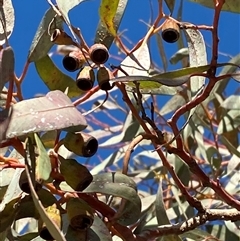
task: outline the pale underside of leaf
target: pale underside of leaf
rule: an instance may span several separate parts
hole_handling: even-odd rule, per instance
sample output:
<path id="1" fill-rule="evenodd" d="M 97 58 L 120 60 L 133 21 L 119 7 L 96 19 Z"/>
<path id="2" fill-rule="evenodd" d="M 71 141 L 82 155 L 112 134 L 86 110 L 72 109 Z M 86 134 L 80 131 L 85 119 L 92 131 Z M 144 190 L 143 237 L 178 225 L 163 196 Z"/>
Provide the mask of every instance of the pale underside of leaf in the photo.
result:
<path id="1" fill-rule="evenodd" d="M 188 43 L 189 61 L 190 67 L 202 66 L 207 64 L 207 56 L 206 51 L 205 42 L 202 35 L 199 30 L 189 29 L 185 29 L 186 38 Z M 196 95 L 200 88 L 204 85 L 205 81 L 205 77 L 197 76 L 191 77 L 190 84 L 192 94 L 191 98 L 193 99 Z"/>
<path id="2" fill-rule="evenodd" d="M 73 105 L 71 101 L 65 94 L 58 90 L 50 92 L 46 95 L 47 96 L 26 100 L 19 102 L 13 106 L 13 111 L 6 135 L 6 138 L 12 138 L 18 136 L 22 136 L 31 133 L 35 133 L 43 131 L 57 130 L 62 129 L 70 131 L 80 131 L 86 128 L 87 124 L 85 119 L 79 111 Z"/>
<path id="3" fill-rule="evenodd" d="M 227 11 L 235 13 L 240 13 L 240 1 L 236 0 L 225 0 L 225 2 L 221 10 L 223 11 Z M 195 2 L 207 7 L 212 8 L 216 7 L 215 6 L 214 1 L 204 0 L 190 0 L 191 2 Z"/>
<path id="4" fill-rule="evenodd" d="M 4 4 L 1 6 L 0 7 L 0 20 L 1 18 L 0 27 L 0 45 L 1 45 L 5 44 L 5 37 L 9 38 L 11 35 L 13 31 L 15 19 L 14 9 L 11 0 L 4 0 Z M 6 37 L 5 35 L 6 32 Z"/>
<path id="5" fill-rule="evenodd" d="M 63 0 L 56 0 L 57 5 L 60 11 L 64 17 L 64 18 L 68 20 L 69 24 L 70 22 L 68 15 L 68 12 L 76 6 L 78 5 L 82 2 L 87 1 L 85 0 L 73 0 L 69 1 Z"/>
<path id="6" fill-rule="evenodd" d="M 1 50 L 0 55 L 0 90 L 1 92 L 3 88 L 6 83 L 12 79 L 13 82 L 14 71 L 15 61 L 13 49 L 9 46 L 4 49 Z"/>
<path id="7" fill-rule="evenodd" d="M 37 158 L 36 165 L 36 179 L 39 181 L 43 180 L 46 181 L 49 179 L 51 171 L 51 164 L 49 156 L 41 140 L 37 134 L 35 133 L 34 132 L 34 136 L 36 143 L 38 149 L 39 155 Z"/>

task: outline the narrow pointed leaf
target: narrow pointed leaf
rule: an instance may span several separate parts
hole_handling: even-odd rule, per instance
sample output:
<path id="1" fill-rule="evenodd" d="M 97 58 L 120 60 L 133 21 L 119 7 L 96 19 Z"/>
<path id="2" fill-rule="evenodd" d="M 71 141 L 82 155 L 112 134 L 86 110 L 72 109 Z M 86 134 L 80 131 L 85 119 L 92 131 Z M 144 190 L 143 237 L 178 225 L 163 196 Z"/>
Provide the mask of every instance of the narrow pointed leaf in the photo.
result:
<path id="1" fill-rule="evenodd" d="M 125 206 L 118 220 L 118 222 L 124 225 L 129 225 L 136 222 L 139 219 L 141 211 L 141 201 L 136 191 L 136 184 L 127 176 L 120 173 L 104 173 L 100 174 L 94 175 L 92 183 L 82 192 L 90 193 L 94 192 L 108 194 L 106 195 L 111 195 L 122 198 L 126 200 Z"/>
<path id="2" fill-rule="evenodd" d="M 159 227 L 161 225 L 171 224 L 170 223 L 169 218 L 168 218 L 166 210 L 164 204 L 163 200 L 162 187 L 162 181 L 159 181 L 159 184 L 156 197 L 155 205 L 156 211 L 156 215 Z M 176 235 L 170 235 L 165 238 L 167 239 L 163 238 L 167 241 L 181 241 L 181 238 Z"/>
<path id="3" fill-rule="evenodd" d="M 121 67 L 124 71 L 118 70 L 118 77 L 126 76 L 125 72 L 126 73 L 130 76 L 134 76 L 132 75 L 139 76 L 148 76 L 148 71 L 150 68 L 150 63 L 151 65 L 150 59 L 150 55 L 149 51 L 148 46 L 149 45 L 145 44 L 128 56 L 122 61 L 120 65 Z"/>
<path id="4" fill-rule="evenodd" d="M 203 102 L 207 104 L 208 103 L 212 100 L 216 98 L 216 92 L 217 94 L 221 94 L 223 93 L 231 78 L 232 77 L 228 77 L 223 79 L 222 80 L 217 82 L 214 86 L 209 96 L 209 97 Z M 232 74 L 239 70 L 237 66 L 240 66 L 240 54 L 238 54 L 235 56 L 224 66 L 219 74 L 219 76 L 225 75 L 228 74 Z"/>
<path id="5" fill-rule="evenodd" d="M 117 7 L 118 7 L 119 0 L 102 0 L 101 3 L 99 10 L 99 13 L 101 21 L 104 23 L 110 33 L 114 36 L 116 36 L 116 30 L 114 24 L 114 18 L 117 11 Z"/>
<path id="6" fill-rule="evenodd" d="M 94 42 L 97 43 L 101 43 L 103 44 L 109 49 L 114 39 L 114 36 L 109 32 L 107 27 L 105 26 L 104 22 L 100 21 L 97 28 Z M 119 2 L 114 19 L 113 20 L 114 24 L 114 28 L 116 33 L 119 27 L 123 16 L 127 5 L 128 0 L 119 0 Z"/>
<path id="7" fill-rule="evenodd" d="M 14 10 L 12 3 L 12 0 L 2 0 L 0 4 L 0 20 L 1 18 L 0 27 L 0 45 L 4 45 L 6 41 L 5 36 L 5 32 L 8 39 L 11 35 L 13 31 L 15 21 L 15 17 Z M 3 26 L 2 27 L 2 22 L 5 25 Z"/>
<path id="8" fill-rule="evenodd" d="M 26 171 L 28 179 L 29 185 L 31 191 L 31 195 L 35 206 L 41 217 L 41 218 L 46 225 L 49 231 L 53 238 L 59 241 L 66 241 L 66 240 L 61 232 L 55 223 L 50 219 L 45 210 L 41 202 L 38 197 L 36 192 L 34 189 L 33 185 L 29 172 L 28 168 L 27 167 Z"/>
<path id="9" fill-rule="evenodd" d="M 2 211 L 1 209 L 0 216 L 0 233 L 9 228 L 12 224 L 14 220 L 16 214 L 18 210 L 18 206 L 17 203 L 19 202 L 20 198 L 21 197 L 18 197 L 12 200 L 8 203 L 6 205 Z"/>
<path id="10" fill-rule="evenodd" d="M 182 48 L 178 50 L 170 59 L 170 63 L 173 64 L 177 64 L 177 63 L 185 58 L 188 58 L 189 56 L 189 52 L 188 48 Z"/>
<path id="11" fill-rule="evenodd" d="M 87 124 L 85 119 L 79 111 L 75 107 L 70 100 L 65 94 L 58 90 L 50 92 L 46 95 L 47 96 L 26 100 L 19 102 L 13 106 L 13 112 L 12 116 L 6 135 L 7 138 L 12 138 L 12 137 L 25 135 L 29 133 L 35 133 L 43 131 L 57 130 L 80 131 L 86 128 Z"/>
<path id="12" fill-rule="evenodd" d="M 175 0 L 165 0 L 165 2 L 170 11 L 171 15 L 173 12 L 175 4 Z"/>
<path id="13" fill-rule="evenodd" d="M 207 63 L 207 56 L 206 51 L 205 42 L 202 35 L 199 30 L 191 29 L 184 29 L 188 45 L 189 61 L 190 67 L 194 67 L 206 65 Z M 203 85 L 204 85 L 205 81 L 205 77 L 199 76 L 193 76 L 195 77 L 191 77 L 190 81 L 191 93 L 192 91 L 191 99 L 195 98 L 196 94 Z"/>
<path id="14" fill-rule="evenodd" d="M 44 146 L 41 140 L 37 134 L 35 133 L 34 132 L 34 136 L 38 150 L 38 155 L 36 163 L 36 179 L 39 181 L 43 180 L 46 181 L 49 179 L 51 171 L 51 164 L 50 159 Z"/>
<path id="15" fill-rule="evenodd" d="M 0 112 L 0 131 L 1 129 L 0 134 L 0 142 L 6 139 L 6 133 L 11 119 L 12 113 L 12 109 L 5 109 L 1 111 Z"/>
<path id="16" fill-rule="evenodd" d="M 82 2 L 86 0 L 73 0 L 69 1 L 63 0 L 56 0 L 57 5 L 62 14 L 63 14 L 64 18 L 68 20 L 69 23 L 70 21 L 68 16 L 68 12 L 76 6 L 80 4 Z"/>
<path id="17" fill-rule="evenodd" d="M 189 63 L 190 67 L 200 66 L 208 64 L 207 63 L 207 58 L 205 42 L 201 33 L 199 30 L 191 29 L 185 29 L 184 32 L 187 40 L 189 57 Z M 205 83 L 205 77 L 199 76 L 194 76 L 190 78 L 190 87 L 191 93 L 189 97 L 191 101 L 192 100 L 195 99 L 199 94 L 202 88 L 204 87 Z M 192 132 L 191 131 L 191 126 L 187 125 L 195 112 L 195 111 L 198 112 L 199 106 L 196 106 L 190 110 L 188 117 L 185 124 L 187 127 L 186 133 Z M 189 130 L 187 129 L 190 128 Z"/>
<path id="18" fill-rule="evenodd" d="M 13 80 L 15 62 L 13 49 L 9 46 L 1 50 L 0 55 L 0 90 L 1 92 L 3 88 L 6 83 L 11 79 Z"/>
<path id="19" fill-rule="evenodd" d="M 156 89 L 160 87 L 162 85 L 175 87 L 173 86 L 179 86 L 185 83 L 189 80 L 189 78 L 193 76 L 197 76 L 197 75 L 207 71 L 210 67 L 210 65 L 205 65 L 203 66 L 193 67 L 189 67 L 176 70 L 151 76 L 129 76 L 115 77 L 117 78 L 111 80 L 111 82 L 124 82 L 132 87 L 136 86 L 131 82 L 136 81 L 140 82 L 140 89 Z M 227 65 L 233 65 L 230 63 L 222 63 L 217 65 L 217 67 L 221 67 Z"/>
<path id="20" fill-rule="evenodd" d="M 49 24 L 54 18 L 56 14 L 54 10 L 51 8 L 47 10 L 40 23 L 31 45 L 28 56 L 28 61 L 30 62 L 34 62 L 38 60 L 47 55 L 53 44 L 50 40 L 50 37 L 48 33 Z M 50 30 L 54 30 L 55 27 L 61 29 L 62 29 L 62 20 L 60 17 L 56 16 L 56 17 L 50 29 Z"/>
<path id="21" fill-rule="evenodd" d="M 68 87 L 68 95 L 70 98 L 75 97 L 77 97 L 84 93 L 84 92 L 77 88 L 75 81 L 70 77 L 66 75 L 57 68 L 51 59 L 47 54 L 46 56 L 42 58 L 35 62 L 35 66 L 38 73 L 41 78 L 50 90 L 61 90 L 63 93 Z"/>

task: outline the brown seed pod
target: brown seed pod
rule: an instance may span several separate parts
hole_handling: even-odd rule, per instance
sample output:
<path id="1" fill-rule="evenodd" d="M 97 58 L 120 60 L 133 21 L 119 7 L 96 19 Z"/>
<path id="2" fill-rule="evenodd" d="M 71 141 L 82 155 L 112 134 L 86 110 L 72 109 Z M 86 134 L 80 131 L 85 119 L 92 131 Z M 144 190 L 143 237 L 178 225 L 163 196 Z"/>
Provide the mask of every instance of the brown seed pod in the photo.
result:
<path id="1" fill-rule="evenodd" d="M 27 176 L 27 175 L 25 170 L 21 173 L 19 181 L 19 186 L 22 191 L 26 193 L 30 194 L 31 192 Z M 38 182 L 36 180 L 35 185 L 35 191 L 39 191 L 42 187 L 42 185 Z"/>
<path id="2" fill-rule="evenodd" d="M 95 44 L 90 47 L 89 52 L 90 59 L 96 64 L 103 64 L 107 61 L 109 57 L 109 53 L 108 50 L 105 45 L 98 43 L 99 44 Z"/>
<path id="3" fill-rule="evenodd" d="M 73 72 L 81 68 L 86 61 L 86 60 L 81 51 L 73 51 L 71 52 L 63 58 L 62 62 L 65 69 L 71 72 Z"/>
<path id="4" fill-rule="evenodd" d="M 72 228 L 79 231 L 83 231 L 90 227 L 92 224 L 94 220 L 94 214 L 92 209 L 86 202 L 81 199 L 77 198 L 70 198 L 66 206 L 68 219 Z"/>
<path id="5" fill-rule="evenodd" d="M 112 73 L 108 68 L 104 67 L 100 67 L 97 72 L 97 79 L 100 89 L 107 91 L 107 90 L 111 90 L 114 86 L 114 84 L 111 85 L 109 82 L 110 79 L 113 79 L 113 77 Z"/>
<path id="6" fill-rule="evenodd" d="M 179 39 L 180 35 L 180 29 L 177 23 L 175 22 L 171 19 L 167 19 L 164 24 L 162 28 L 162 37 L 165 41 L 169 43 L 173 43 L 177 41 Z"/>
<path id="7" fill-rule="evenodd" d="M 61 217 L 59 209 L 57 209 L 56 204 L 52 204 L 54 205 L 50 206 L 47 208 L 45 210 L 50 219 L 56 224 L 59 229 L 61 229 Z M 38 221 L 38 225 L 39 235 L 42 239 L 47 240 L 54 240 L 54 239 L 48 229 L 45 223 L 40 219 Z"/>
<path id="8" fill-rule="evenodd" d="M 61 45 L 75 45 L 75 44 L 71 37 L 63 31 L 59 29 L 55 29 L 52 34 L 50 39 L 54 44 Z"/>
<path id="9" fill-rule="evenodd" d="M 65 159 L 59 156 L 60 166 L 60 172 L 63 176 L 67 184 L 76 191 L 82 191 L 89 186 L 93 179 L 93 177 L 87 168 L 73 159 Z"/>
<path id="10" fill-rule="evenodd" d="M 93 69 L 89 66 L 84 66 L 79 72 L 76 79 L 76 83 L 79 89 L 86 91 L 90 90 L 93 86 L 94 85 L 95 77 Z"/>
<path id="11" fill-rule="evenodd" d="M 97 152 L 98 148 L 98 143 L 97 139 L 90 135 L 85 133 L 74 133 L 68 132 L 64 140 L 64 144 L 67 149 L 71 151 L 80 156 L 86 157 L 90 157 L 94 155 Z"/>

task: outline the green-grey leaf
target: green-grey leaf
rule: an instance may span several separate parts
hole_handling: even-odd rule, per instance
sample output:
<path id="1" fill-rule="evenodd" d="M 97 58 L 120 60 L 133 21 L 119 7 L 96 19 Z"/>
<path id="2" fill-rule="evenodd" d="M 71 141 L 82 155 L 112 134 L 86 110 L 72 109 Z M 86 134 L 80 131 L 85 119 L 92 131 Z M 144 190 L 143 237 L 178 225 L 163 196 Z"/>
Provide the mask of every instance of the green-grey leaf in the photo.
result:
<path id="1" fill-rule="evenodd" d="M 0 51 L 0 90 L 1 92 L 4 86 L 8 81 L 12 79 L 13 82 L 14 70 L 14 68 L 15 62 L 13 49 L 9 46 Z"/>
<path id="2" fill-rule="evenodd" d="M 240 126 L 240 113 L 239 109 L 235 110 L 234 108 L 233 110 L 229 110 L 229 111 L 225 113 L 220 122 L 217 130 L 217 134 L 219 135 L 225 132 L 229 132 L 235 129 L 239 126 Z"/>
<path id="3" fill-rule="evenodd" d="M 207 58 L 205 42 L 201 33 L 199 30 L 191 29 L 185 29 L 184 31 L 185 33 L 188 45 L 189 61 L 190 67 L 202 66 L 207 64 Z M 193 76 L 195 77 L 191 77 L 190 81 L 191 93 L 191 99 L 195 98 L 196 94 L 199 90 L 204 84 L 205 82 L 205 77 L 199 76 Z"/>
<path id="4" fill-rule="evenodd" d="M 223 79 L 222 80 L 217 82 L 213 88 L 209 96 L 204 102 L 204 104 L 208 104 L 211 100 L 215 99 L 217 93 L 221 95 L 224 91 L 231 78 L 232 77 L 228 77 Z M 225 75 L 229 74 L 229 75 L 234 73 L 238 68 L 237 65 L 239 66 L 240 64 L 240 54 L 239 54 L 234 57 L 228 62 L 228 65 L 224 66 L 220 73 L 219 72 L 219 76 Z"/>
<path id="5" fill-rule="evenodd" d="M 172 64 L 176 64 L 183 59 L 187 57 L 189 57 L 189 52 L 188 48 L 182 48 L 178 50 L 170 59 L 170 63 Z"/>
<path id="6" fill-rule="evenodd" d="M 50 219 L 43 206 L 37 195 L 36 191 L 34 189 L 31 178 L 29 172 L 28 168 L 26 168 L 27 177 L 28 177 L 29 186 L 31 191 L 31 195 L 35 206 L 41 217 L 41 218 L 46 225 L 53 238 L 59 241 L 66 241 L 66 240 L 61 232 L 55 223 Z"/>
<path id="7" fill-rule="evenodd" d="M 139 219 L 141 211 L 141 201 L 136 191 L 136 184 L 127 176 L 123 174 L 119 173 L 104 173 L 100 174 L 94 175 L 92 183 L 82 192 L 92 193 L 93 192 L 102 193 L 115 196 L 120 197 L 126 200 L 125 207 L 117 221 L 123 225 L 129 225 L 136 222 Z"/>
<path id="8" fill-rule="evenodd" d="M 51 8 L 47 10 L 40 23 L 31 45 L 28 56 L 28 61 L 30 62 L 34 62 L 38 60 L 47 55 L 48 51 L 50 50 L 53 45 L 54 44 L 50 41 L 50 37 L 48 34 L 48 30 L 50 22 L 55 18 L 55 21 L 52 24 L 50 30 L 54 30 L 54 28 L 62 29 L 62 20 L 61 18 L 57 16 L 55 17 L 56 14 L 55 11 Z"/>
<path id="9" fill-rule="evenodd" d="M 173 12 L 175 4 L 175 0 L 165 0 L 165 2 L 170 11 L 171 15 Z"/>
<path id="10" fill-rule="evenodd" d="M 222 107 L 226 109 L 236 110 L 240 110 L 240 96 L 238 95 L 230 95 L 229 97 L 224 100 L 221 104 Z"/>
<path id="11" fill-rule="evenodd" d="M 18 205 L 17 204 L 20 198 L 18 197 L 12 200 L 8 203 L 6 205 L 2 211 L 0 213 L 0 233 L 7 229 L 11 226 L 13 222 L 18 209 Z"/>
<path id="12" fill-rule="evenodd" d="M 94 42 L 97 43 L 101 43 L 103 44 L 109 49 L 112 44 L 114 37 L 112 34 L 110 34 L 105 25 L 100 21 L 97 28 Z M 116 14 L 113 21 L 114 21 L 115 30 L 117 31 L 119 27 L 127 5 L 128 0 L 119 0 L 119 2 Z"/>
<path id="13" fill-rule="evenodd" d="M 35 132 L 34 135 L 34 136 L 38 150 L 39 155 L 38 155 L 37 159 L 36 168 L 36 176 L 37 180 L 42 180 L 46 181 L 49 179 L 51 171 L 51 162 L 46 150 L 40 138 L 39 137 Z"/>
<path id="14" fill-rule="evenodd" d="M 82 2 L 86 0 L 73 0 L 69 1 L 63 0 L 56 0 L 57 5 L 61 13 L 63 14 L 64 18 L 68 20 L 69 23 L 70 21 L 68 16 L 68 12 L 76 6 L 80 4 Z"/>
<path id="15" fill-rule="evenodd" d="M 9 36 L 10 37 L 13 31 L 15 21 L 15 17 L 14 10 L 12 3 L 12 0 L 5 0 L 3 1 L 1 1 L 0 12 L 0 17 L 1 21 L 0 26 L 0 45 L 4 45 L 6 42 L 6 36 L 8 40 Z M 3 28 L 2 23 L 4 23 L 4 27 Z M 2 3 L 4 2 L 4 4 Z"/>
<path id="16" fill-rule="evenodd" d="M 237 0 L 225 0 L 225 4 L 224 2 L 222 9 L 220 10 L 224 11 L 227 11 L 235 13 L 240 13 L 240 2 Z M 202 5 L 210 8 L 214 8 L 215 4 L 214 4 L 215 2 L 214 1 L 204 0 L 189 0 L 192 2 L 198 3 Z"/>
<path id="17" fill-rule="evenodd" d="M 49 92 L 46 96 L 32 99 L 26 100 L 19 102 L 13 106 L 13 111 L 12 115 L 6 135 L 6 138 L 12 138 L 18 136 L 22 136 L 31 133 L 35 133 L 43 131 L 58 130 L 76 131 L 80 131 L 86 128 L 87 124 L 85 119 L 72 103 L 71 101 L 65 94 L 58 90 Z"/>
<path id="18" fill-rule="evenodd" d="M 70 98 L 75 97 L 77 97 L 84 93 L 84 92 L 77 88 L 76 83 L 73 79 L 59 70 L 48 55 L 47 55 L 35 62 L 35 66 L 38 73 L 41 78 L 46 85 L 49 89 L 50 90 L 61 90 L 63 93 L 68 87 L 68 95 Z"/>

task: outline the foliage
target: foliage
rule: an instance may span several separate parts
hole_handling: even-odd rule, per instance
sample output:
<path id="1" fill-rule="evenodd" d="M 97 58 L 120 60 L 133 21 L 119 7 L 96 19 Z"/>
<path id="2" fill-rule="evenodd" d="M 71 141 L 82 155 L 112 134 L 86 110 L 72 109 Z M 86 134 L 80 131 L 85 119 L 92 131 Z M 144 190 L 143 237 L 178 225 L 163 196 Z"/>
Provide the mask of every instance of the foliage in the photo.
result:
<path id="1" fill-rule="evenodd" d="M 119 31 L 128 0 L 102 0 L 99 6 L 99 23 L 96 30 L 94 43 L 84 37 L 79 26 L 73 26 L 69 14 L 72 8 L 81 9 L 81 0 L 56 0 L 56 5 L 48 0 L 50 6 L 41 21 L 31 44 L 25 65 L 20 77 L 16 77 L 14 52 L 9 42 L 14 26 L 14 11 L 11 0 L 1 3 L 1 40 L 0 64 L 1 112 L 0 198 L 0 240 L 6 241 L 17 240 L 55 240 L 59 241 L 89 240 L 93 241 L 102 240 L 146 241 L 153 240 L 239 240 L 240 202 L 239 176 L 240 158 L 239 126 L 240 106 L 239 87 L 232 95 L 227 92 L 228 84 L 233 81 L 240 82 L 240 55 L 233 57 L 226 63 L 219 63 L 219 31 L 223 31 L 219 19 L 223 10 L 240 14 L 239 2 L 233 0 L 193 1 L 213 9 L 213 22 L 211 26 L 182 22 L 183 0 L 178 4 L 173 0 L 157 1 L 158 12 L 156 17 L 153 13 L 146 34 L 129 50 L 129 43 L 125 43 L 125 33 Z M 50 91 L 45 95 L 24 99 L 22 94 L 24 90 L 23 83 L 32 62 L 41 80 Z M 179 65 L 177 69 L 169 69 L 165 48 L 170 43 L 179 49 L 170 59 L 170 63 Z M 204 35 L 207 31 L 212 34 L 212 44 L 209 58 Z M 55 57 L 62 59 L 64 67 L 71 72 L 78 71 L 77 77 L 56 65 Z M 161 58 L 161 64 L 156 65 L 151 53 L 158 50 Z M 115 65 L 110 62 L 120 56 L 125 58 Z M 92 1 L 86 3 L 91 7 Z M 50 52 L 54 45 L 54 52 Z"/>

